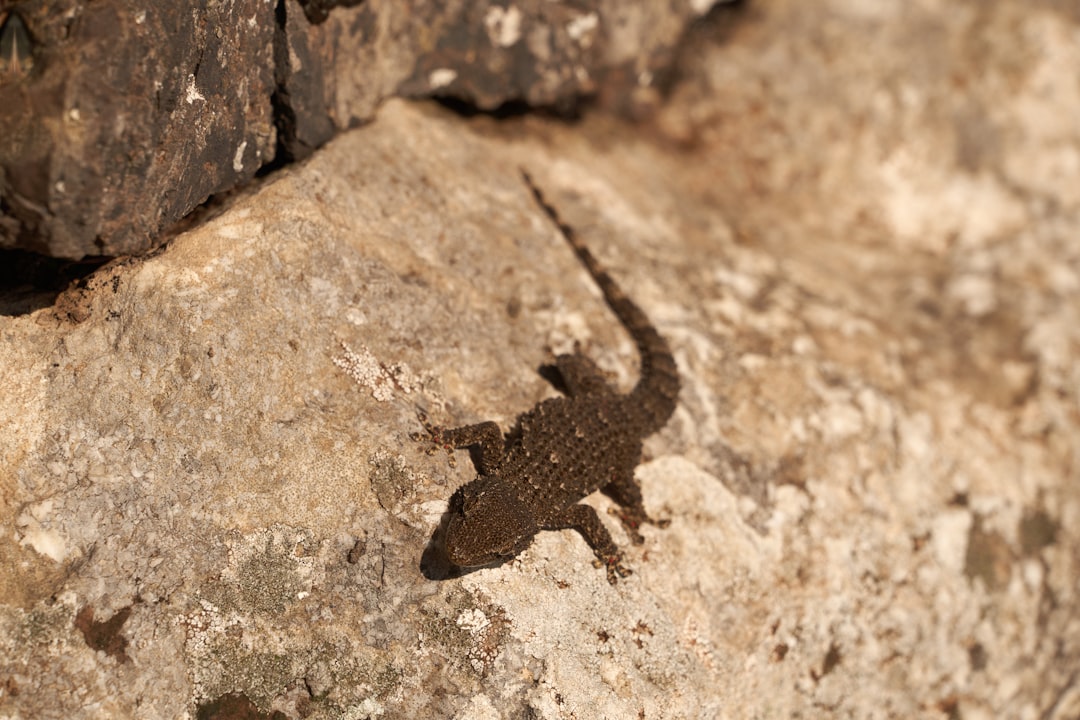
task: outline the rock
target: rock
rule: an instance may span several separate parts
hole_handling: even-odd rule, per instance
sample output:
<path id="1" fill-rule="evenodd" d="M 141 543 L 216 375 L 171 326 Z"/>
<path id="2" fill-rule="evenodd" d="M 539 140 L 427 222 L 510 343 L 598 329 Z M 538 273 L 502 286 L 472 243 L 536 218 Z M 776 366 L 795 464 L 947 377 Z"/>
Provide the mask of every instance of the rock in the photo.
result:
<path id="1" fill-rule="evenodd" d="M 8 15 L 7 24 L 21 17 L 31 31 L 33 68 L 0 84 L 0 186 L 4 210 L 0 230 L 0 247 L 16 247 L 63 258 L 138 253 L 153 247 L 161 229 L 188 213 L 210 195 L 251 179 L 259 168 L 274 156 L 274 118 L 270 101 L 274 86 L 272 7 L 259 0 L 245 0 L 227 4 L 68 0 L 47 4 L 26 4 Z"/>
<path id="2" fill-rule="evenodd" d="M 700 28 L 688 39 L 677 85 L 652 132 L 593 115 L 572 126 L 534 118 L 465 120 L 436 108 L 389 101 L 371 124 L 336 138 L 302 164 L 276 175 L 152 257 L 107 265 L 55 307 L 0 320 L 0 526 L 0 714 L 9 716 L 504 717 L 1075 717 L 1080 709 L 1073 676 L 1080 665 L 1075 469 L 1080 430 L 1076 166 L 1058 160 L 1080 149 L 1076 126 L 1048 121 L 1079 106 L 1072 20 L 1016 2 L 940 11 L 833 6 L 828 24 L 806 4 L 775 2 L 745 22 Z M 420 561 L 452 490 L 473 475 L 464 452 L 454 465 L 410 439 L 420 408 L 441 423 L 512 419 L 552 391 L 534 370 L 576 341 L 623 388 L 634 381 L 635 352 L 570 252 L 531 201 L 517 169 L 527 170 L 672 343 L 685 385 L 676 417 L 647 444 L 639 475 L 649 510 L 672 521 L 627 553 L 635 574 L 611 588 L 575 532 L 544 532 L 516 561 L 438 582 L 425 577 Z"/>
<path id="3" fill-rule="evenodd" d="M 380 102 L 395 95 L 448 97 L 487 110 L 509 102 L 570 108 L 610 76 L 608 95 L 634 97 L 631 89 L 652 90 L 653 78 L 670 66 L 673 50 L 688 22 L 705 12 L 711 3 L 598 2 L 570 7 L 539 0 L 516 4 L 347 1 L 192 3 L 60 0 L 47 4 L 23 4 L 0 19 L 0 35 L 16 54 L 0 64 L 0 248 L 19 248 L 68 259 L 145 253 L 167 239 L 163 232 L 211 196 L 246 184 L 261 170 L 309 155 L 339 131 L 370 120 Z"/>

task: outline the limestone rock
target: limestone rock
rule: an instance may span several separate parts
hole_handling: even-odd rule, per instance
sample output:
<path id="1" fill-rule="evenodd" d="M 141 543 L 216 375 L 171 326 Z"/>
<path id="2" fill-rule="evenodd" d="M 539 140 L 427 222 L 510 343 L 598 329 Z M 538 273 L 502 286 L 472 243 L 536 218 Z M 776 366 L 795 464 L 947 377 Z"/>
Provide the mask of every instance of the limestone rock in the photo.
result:
<path id="1" fill-rule="evenodd" d="M 6 717 L 220 717 L 251 712 L 263 717 L 691 717 L 1072 718 L 1080 714 L 1076 460 L 1080 439 L 1079 183 L 1080 129 L 1060 118 L 1080 116 L 1074 19 L 1016 2 L 960 3 L 948 11 L 830 2 L 829 23 L 804 3 L 775 1 L 733 25 L 702 27 L 688 41 L 680 82 L 651 133 L 596 116 L 571 127 L 533 118 L 465 120 L 435 108 L 390 101 L 371 124 L 336 138 L 302 164 L 270 179 L 152 257 L 107 266 L 59 306 L 0 321 L 0 709 Z M 524 166 L 671 342 L 685 383 L 677 416 L 649 442 L 639 474 L 649 511 L 672 521 L 627 553 L 635 574 L 611 588 L 576 533 L 543 533 L 516 561 L 437 582 L 426 577 L 420 560 L 452 490 L 473 474 L 464 452 L 454 466 L 410 439 L 422 408 L 438 423 L 512 419 L 552 391 L 534 370 L 576 341 L 624 389 L 634 381 L 635 352 L 573 256 L 532 203 L 517 169 Z"/>

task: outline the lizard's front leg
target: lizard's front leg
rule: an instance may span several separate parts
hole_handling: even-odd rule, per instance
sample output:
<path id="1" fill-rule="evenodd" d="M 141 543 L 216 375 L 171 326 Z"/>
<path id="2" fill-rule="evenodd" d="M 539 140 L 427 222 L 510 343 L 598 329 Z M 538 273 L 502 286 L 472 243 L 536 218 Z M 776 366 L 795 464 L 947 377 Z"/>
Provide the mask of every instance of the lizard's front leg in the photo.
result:
<path id="1" fill-rule="evenodd" d="M 491 421 L 449 429 L 429 424 L 425 415 L 421 415 L 420 419 L 435 444 L 447 450 L 462 448 L 475 448 L 476 452 L 473 457 L 477 472 L 482 475 L 495 475 L 502 460 L 504 440 L 498 425 Z"/>
<path id="2" fill-rule="evenodd" d="M 623 565 L 621 553 L 592 507 L 582 504 L 575 504 L 568 507 L 558 515 L 542 525 L 542 529 L 549 530 L 573 529 L 579 532 L 593 551 L 597 559 L 596 567 L 605 566 L 609 583 L 616 584 L 618 577 L 627 577 L 633 571 Z"/>

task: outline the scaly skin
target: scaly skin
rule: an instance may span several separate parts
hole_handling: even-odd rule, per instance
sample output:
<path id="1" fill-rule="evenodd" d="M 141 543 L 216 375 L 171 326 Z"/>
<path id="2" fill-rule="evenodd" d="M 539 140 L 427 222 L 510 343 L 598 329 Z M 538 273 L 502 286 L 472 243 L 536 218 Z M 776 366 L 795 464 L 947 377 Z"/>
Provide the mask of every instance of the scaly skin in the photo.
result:
<path id="1" fill-rule="evenodd" d="M 539 531 L 573 528 L 587 541 L 612 584 L 632 571 L 624 565 L 621 553 L 592 507 L 578 502 L 598 488 L 620 505 L 619 517 L 636 545 L 644 541 L 637 529 L 645 522 L 654 522 L 646 515 L 634 471 L 641 458 L 642 440 L 665 425 L 678 403 L 679 379 L 671 350 L 643 312 L 626 296 L 568 225 L 564 224 L 524 171 L 524 179 L 541 209 L 551 219 L 601 289 L 608 305 L 635 341 L 641 357 L 641 375 L 630 394 L 617 394 L 589 358 L 577 352 L 558 356 L 555 365 L 567 396 L 544 400 L 519 418 L 517 431 L 505 439 L 493 421 L 448 430 L 425 425 L 437 444 L 450 448 L 475 447 L 478 477 L 455 493 L 445 540 L 448 560 L 461 567 L 476 567 L 512 558 L 528 546 Z"/>

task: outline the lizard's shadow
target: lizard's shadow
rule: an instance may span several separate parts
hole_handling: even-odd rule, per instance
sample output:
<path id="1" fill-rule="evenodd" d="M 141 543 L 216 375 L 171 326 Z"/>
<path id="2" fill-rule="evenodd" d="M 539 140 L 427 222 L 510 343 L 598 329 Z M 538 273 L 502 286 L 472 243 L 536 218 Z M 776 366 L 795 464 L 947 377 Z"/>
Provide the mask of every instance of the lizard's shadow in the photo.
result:
<path id="1" fill-rule="evenodd" d="M 564 396 L 570 396 L 569 388 L 558 367 L 552 363 L 541 364 L 537 369 L 537 373 L 557 391 Z"/>
<path id="2" fill-rule="evenodd" d="M 420 570 L 424 577 L 430 580 L 444 580 L 459 577 L 464 574 L 464 570 L 455 565 L 449 560 L 446 548 L 446 537 L 448 525 L 450 520 L 460 507 L 462 499 L 462 493 L 460 487 L 453 495 L 450 500 L 447 511 L 443 513 L 439 523 L 425 547 L 420 560 Z"/>

